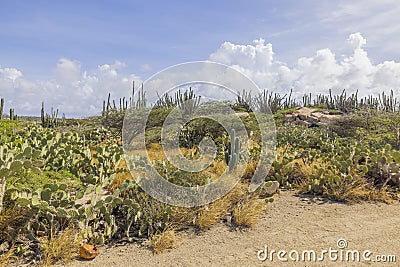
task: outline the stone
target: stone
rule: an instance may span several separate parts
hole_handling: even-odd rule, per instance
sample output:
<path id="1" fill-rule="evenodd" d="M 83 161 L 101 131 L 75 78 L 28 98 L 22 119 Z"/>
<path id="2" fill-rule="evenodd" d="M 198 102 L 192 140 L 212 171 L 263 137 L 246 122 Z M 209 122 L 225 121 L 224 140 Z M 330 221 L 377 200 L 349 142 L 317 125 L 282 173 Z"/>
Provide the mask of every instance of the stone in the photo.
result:
<path id="1" fill-rule="evenodd" d="M 296 122 L 297 124 L 308 128 L 308 126 L 309 128 L 312 124 L 306 121 L 302 120 L 297 120 Z"/>
<path id="2" fill-rule="evenodd" d="M 264 197 L 270 197 L 277 193 L 279 193 L 279 189 L 280 185 L 278 181 L 267 181 L 269 182 L 265 182 L 262 186 L 262 189 L 260 193 L 261 196 Z M 271 185 L 270 186 L 266 186 L 266 183 L 271 183 Z"/>
<path id="3" fill-rule="evenodd" d="M 283 118 L 284 122 L 294 122 L 296 120 L 297 116 L 292 114 L 288 114 Z"/>

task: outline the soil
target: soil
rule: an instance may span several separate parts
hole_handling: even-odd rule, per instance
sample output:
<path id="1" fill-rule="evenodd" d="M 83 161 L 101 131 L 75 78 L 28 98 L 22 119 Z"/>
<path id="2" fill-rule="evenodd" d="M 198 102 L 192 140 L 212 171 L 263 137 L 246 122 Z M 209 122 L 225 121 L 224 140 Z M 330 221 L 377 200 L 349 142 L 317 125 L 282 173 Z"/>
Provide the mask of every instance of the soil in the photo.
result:
<path id="1" fill-rule="evenodd" d="M 400 203 L 389 204 L 379 203 L 365 203 L 349 205 L 335 202 L 316 197 L 296 195 L 293 191 L 284 191 L 274 197 L 275 201 L 270 204 L 266 213 L 255 228 L 243 231 L 232 229 L 222 223 L 198 235 L 193 232 L 187 232 L 179 233 L 180 240 L 177 248 L 154 256 L 148 245 L 131 244 L 109 248 L 105 247 L 100 247 L 100 255 L 92 261 L 84 261 L 78 260 L 68 265 L 69 267 L 82 266 L 221 266 L 382 266 L 400 266 Z M 303 250 L 314 250 L 317 254 L 317 258 L 321 256 L 321 251 L 331 249 L 343 254 L 345 259 L 347 250 L 360 251 L 361 262 L 340 260 L 330 261 L 327 253 L 323 262 L 301 261 Z M 273 256 L 273 262 L 269 258 L 264 261 L 260 261 L 257 256 L 257 252 L 268 246 L 268 254 L 272 250 L 284 250 L 288 253 L 292 250 L 297 250 L 300 254 L 300 260 L 296 262 L 290 259 L 288 254 L 285 255 L 287 262 L 279 261 L 276 252 Z M 387 256 L 395 255 L 397 262 L 372 262 L 363 261 L 362 254 L 365 250 L 369 250 L 373 253 L 369 256 L 373 261 L 378 254 Z M 343 238 L 341 245 L 347 242 L 347 248 L 339 249 L 337 242 Z M 259 257 L 266 256 L 261 251 Z M 337 255 L 333 251 L 332 258 Z M 296 256 L 293 251 L 292 258 Z"/>

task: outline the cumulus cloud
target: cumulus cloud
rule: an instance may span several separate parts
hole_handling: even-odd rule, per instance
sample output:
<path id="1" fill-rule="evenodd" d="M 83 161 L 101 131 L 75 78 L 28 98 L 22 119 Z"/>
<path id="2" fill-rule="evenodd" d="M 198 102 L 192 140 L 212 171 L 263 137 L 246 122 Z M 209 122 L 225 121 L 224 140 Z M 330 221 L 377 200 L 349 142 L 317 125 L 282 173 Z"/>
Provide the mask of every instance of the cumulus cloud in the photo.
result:
<path id="1" fill-rule="evenodd" d="M 360 32 L 358 32 L 356 33 L 350 34 L 349 38 L 347 40 L 349 44 L 354 48 L 352 49 L 361 49 L 365 44 L 366 46 L 366 39 L 362 36 Z"/>
<path id="2" fill-rule="evenodd" d="M 22 76 L 22 72 L 14 68 L 0 68 L 0 76 L 2 79 L 14 81 Z"/>
<path id="3" fill-rule="evenodd" d="M 114 98 L 130 96 L 132 79 L 140 83 L 141 78 L 133 74 L 123 74 L 119 71 L 125 67 L 124 62 L 116 61 L 112 64 L 106 64 L 100 65 L 92 72 L 82 70 L 80 61 L 65 58 L 61 58 L 53 71 L 53 78 L 46 80 L 31 80 L 24 78 L 22 71 L 14 68 L 0 68 L 0 96 L 6 99 L 6 108 L 14 107 L 17 114 L 32 115 L 36 115 L 40 114 L 41 102 L 44 101 L 48 111 L 52 107 L 59 109 L 60 113 L 64 113 L 68 116 L 83 116 L 100 114 L 103 101 L 110 92 Z"/>
<path id="4" fill-rule="evenodd" d="M 352 51 L 348 55 L 336 56 L 332 48 L 326 48 L 318 50 L 313 56 L 307 57 L 299 57 L 293 66 L 289 66 L 286 63 L 275 60 L 271 43 L 265 43 L 264 39 L 255 40 L 253 44 L 249 45 L 234 44 L 229 42 L 224 42 L 215 52 L 210 55 L 210 60 L 215 61 L 229 65 L 244 73 L 254 80 L 261 88 L 265 88 L 280 92 L 287 92 L 290 88 L 294 89 L 295 95 L 300 96 L 306 93 L 326 93 L 330 89 L 336 92 L 346 89 L 351 92 L 358 89 L 361 95 L 366 95 L 372 93 L 376 94 L 384 90 L 388 90 L 393 89 L 398 96 L 400 85 L 400 63 L 392 61 L 388 61 L 375 65 L 371 61 L 366 50 L 364 48 L 367 42 L 360 32 L 348 35 L 347 44 Z"/>
<path id="5" fill-rule="evenodd" d="M 72 83 L 77 82 L 80 80 L 81 73 L 81 65 L 78 61 L 70 60 L 66 58 L 61 58 L 54 71 L 57 82 L 61 83 L 62 84 L 68 84 Z"/>

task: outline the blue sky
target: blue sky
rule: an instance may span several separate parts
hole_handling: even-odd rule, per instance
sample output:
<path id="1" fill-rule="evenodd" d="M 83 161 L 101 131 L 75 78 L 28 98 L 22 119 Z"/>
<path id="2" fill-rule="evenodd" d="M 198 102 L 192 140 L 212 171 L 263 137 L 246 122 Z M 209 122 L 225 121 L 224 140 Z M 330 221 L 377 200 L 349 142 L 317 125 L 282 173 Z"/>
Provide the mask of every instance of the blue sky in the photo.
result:
<path id="1" fill-rule="evenodd" d="M 296 1 L 254 1 L 250 4 L 246 1 L 131 1 L 15 1 L 3 1 L 0 16 L 2 26 L 0 30 L 1 38 L 0 48 L 2 52 L 1 65 L 21 68 L 35 75 L 41 75 L 52 68 L 59 58 L 64 57 L 79 60 L 89 68 L 118 59 L 126 62 L 132 70 L 142 71 L 141 67 L 147 64 L 156 70 L 181 62 L 193 60 L 204 60 L 225 41 L 237 43 L 248 43 L 255 39 L 262 37 L 293 54 L 297 46 L 284 41 L 288 38 L 279 38 L 280 33 L 292 30 L 296 28 L 300 29 L 309 22 L 308 16 L 298 11 L 305 4 L 300 4 Z M 292 32 L 291 37 L 295 36 L 300 37 L 301 33 Z M 313 43 L 313 41 L 302 38 L 305 43 Z"/>
<path id="2" fill-rule="evenodd" d="M 124 85 L 127 79 L 134 78 L 142 81 L 163 68 L 179 63 L 196 60 L 216 60 L 235 67 L 252 77 L 260 86 L 282 90 L 283 86 L 298 88 L 299 92 L 312 89 L 316 86 L 325 91 L 324 84 L 309 75 L 311 69 L 327 69 L 327 78 L 336 75 L 329 85 L 335 87 L 355 85 L 371 93 L 377 86 L 391 88 L 397 85 L 396 80 L 382 86 L 382 77 L 397 75 L 398 64 L 377 67 L 387 61 L 399 62 L 400 53 L 398 47 L 400 39 L 399 6 L 396 1 L 304 1 L 192 1 L 129 1 L 125 0 L 69 1 L 39 1 L 3 0 L 0 5 L 0 83 L 0 96 L 5 97 L 9 106 L 13 105 L 22 113 L 35 113 L 36 108 L 31 98 L 36 95 L 39 107 L 42 99 L 51 105 L 65 110 L 71 115 L 96 113 L 101 105 L 100 98 L 105 98 L 107 89 L 117 96 L 125 95 L 120 88 L 113 88 L 113 84 Z M 90 109 L 80 108 L 68 103 L 68 93 L 72 90 L 83 99 L 80 104 L 86 107 L 92 102 Z M 354 72 L 361 72 L 351 84 L 340 82 Z M 357 33 L 355 41 L 349 45 L 349 36 Z M 268 56 L 274 57 L 271 63 L 261 64 Z M 264 39 L 263 44 L 257 47 L 253 40 Z M 268 53 L 267 45 L 273 45 Z M 60 95 L 47 96 L 51 93 Z"/>

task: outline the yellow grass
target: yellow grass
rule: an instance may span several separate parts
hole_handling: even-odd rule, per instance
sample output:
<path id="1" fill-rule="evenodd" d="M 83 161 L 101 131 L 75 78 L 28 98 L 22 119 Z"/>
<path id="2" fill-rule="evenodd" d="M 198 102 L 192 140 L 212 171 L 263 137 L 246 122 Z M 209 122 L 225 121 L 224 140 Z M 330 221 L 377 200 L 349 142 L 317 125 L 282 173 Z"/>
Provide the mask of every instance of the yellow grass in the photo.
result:
<path id="1" fill-rule="evenodd" d="M 54 237 L 47 238 L 42 238 L 38 241 L 40 241 L 41 249 L 43 254 L 42 263 L 41 261 L 42 266 L 50 266 L 58 262 L 68 263 L 77 257 L 79 249 L 79 245 L 82 241 L 78 231 L 71 227 L 69 227 Z"/>
<path id="2" fill-rule="evenodd" d="M 177 239 L 174 231 L 172 230 L 167 230 L 159 234 L 155 235 L 150 238 L 150 244 L 153 251 L 156 254 L 163 252 L 167 250 L 170 250 L 176 247 L 176 245 Z"/>
<path id="3" fill-rule="evenodd" d="M 119 169 L 125 169 L 125 171 L 116 174 L 115 178 L 107 188 L 107 189 L 112 191 L 116 189 L 126 180 L 133 180 L 132 174 L 129 170 L 126 163 L 125 159 L 121 159 L 118 164 L 116 168 Z"/>
<path id="4" fill-rule="evenodd" d="M 265 212 L 266 208 L 266 202 L 263 200 L 257 198 L 253 198 L 241 203 L 236 207 L 233 210 L 232 214 L 234 223 L 237 227 L 242 228 L 252 228 L 257 224 L 259 220 L 261 215 Z"/>
<path id="5" fill-rule="evenodd" d="M 236 206 L 239 201 L 247 194 L 247 185 L 242 183 L 238 183 L 229 193 L 220 199 L 217 200 L 213 203 L 203 209 L 195 221 L 195 225 L 201 230 L 209 229 L 210 228 L 221 220 L 228 213 L 232 210 L 232 207 Z"/>
<path id="6" fill-rule="evenodd" d="M 0 266 L 5 266 L 10 263 L 12 259 L 16 259 L 16 256 L 14 256 L 14 250 L 16 249 L 12 248 L 10 249 L 6 252 L 4 254 L 0 255 Z"/>
<path id="7" fill-rule="evenodd" d="M 324 190 L 324 195 L 339 201 L 350 203 L 358 203 L 362 201 L 379 201 L 387 203 L 392 203 L 393 201 L 391 197 L 386 188 L 376 189 L 369 183 L 363 178 L 360 177 L 350 181 L 345 180 L 336 185 L 331 185 L 327 186 Z"/>

